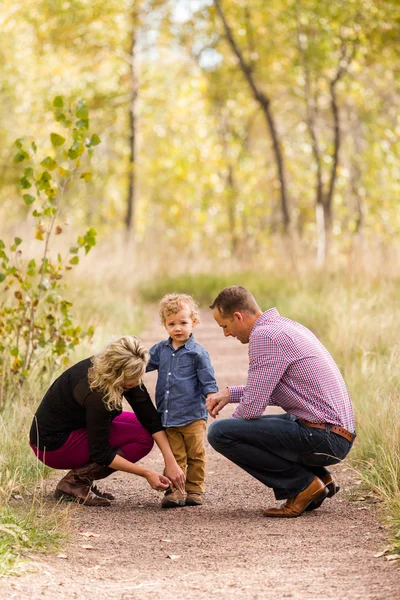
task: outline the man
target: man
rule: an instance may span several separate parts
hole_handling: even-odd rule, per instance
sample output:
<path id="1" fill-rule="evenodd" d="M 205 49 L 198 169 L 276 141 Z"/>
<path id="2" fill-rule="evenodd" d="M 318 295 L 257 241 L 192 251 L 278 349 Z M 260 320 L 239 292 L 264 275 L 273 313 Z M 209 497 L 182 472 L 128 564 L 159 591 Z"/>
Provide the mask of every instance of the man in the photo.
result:
<path id="1" fill-rule="evenodd" d="M 243 386 L 232 386 L 207 398 L 207 410 L 214 418 L 228 402 L 239 403 L 232 418 L 214 422 L 209 429 L 208 439 L 212 447 L 267 486 L 273 488 L 277 500 L 287 499 L 280 508 L 269 508 L 263 512 L 265 516 L 283 518 L 298 517 L 306 511 L 317 509 L 326 498 L 334 495 L 341 489 L 325 467 L 340 462 L 350 451 L 355 437 L 354 418 L 350 398 L 340 371 L 329 353 L 310 330 L 298 323 L 281 316 L 275 307 L 263 313 L 252 295 L 243 286 L 232 286 L 221 291 L 210 307 L 214 317 L 226 337 L 232 336 L 244 344 L 249 344 L 249 368 L 247 384 Z M 262 415 L 267 405 L 280 406 L 286 414 Z"/>

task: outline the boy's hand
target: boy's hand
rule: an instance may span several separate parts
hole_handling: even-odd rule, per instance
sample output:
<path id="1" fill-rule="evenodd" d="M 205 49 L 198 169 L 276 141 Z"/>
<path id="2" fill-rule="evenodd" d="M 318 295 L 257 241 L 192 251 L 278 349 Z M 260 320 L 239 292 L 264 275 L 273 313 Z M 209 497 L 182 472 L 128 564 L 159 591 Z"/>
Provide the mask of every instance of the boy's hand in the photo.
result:
<path id="1" fill-rule="evenodd" d="M 207 410 L 211 417 L 215 418 L 219 413 L 224 406 L 229 403 L 230 397 L 229 389 L 227 387 L 225 390 L 209 395 L 206 400 L 206 406 Z"/>

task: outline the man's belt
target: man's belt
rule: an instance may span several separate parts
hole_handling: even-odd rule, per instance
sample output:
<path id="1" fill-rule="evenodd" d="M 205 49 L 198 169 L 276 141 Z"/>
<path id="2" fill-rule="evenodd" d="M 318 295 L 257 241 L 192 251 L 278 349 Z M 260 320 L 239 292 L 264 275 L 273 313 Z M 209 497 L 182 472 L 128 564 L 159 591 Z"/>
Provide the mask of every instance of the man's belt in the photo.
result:
<path id="1" fill-rule="evenodd" d="M 343 437 L 351 443 L 355 440 L 356 434 L 350 432 L 344 428 L 340 426 L 331 424 L 319 423 L 315 423 L 299 418 L 298 421 L 304 425 L 311 428 L 315 428 L 325 430 L 328 428 L 332 432 L 338 435 Z"/>

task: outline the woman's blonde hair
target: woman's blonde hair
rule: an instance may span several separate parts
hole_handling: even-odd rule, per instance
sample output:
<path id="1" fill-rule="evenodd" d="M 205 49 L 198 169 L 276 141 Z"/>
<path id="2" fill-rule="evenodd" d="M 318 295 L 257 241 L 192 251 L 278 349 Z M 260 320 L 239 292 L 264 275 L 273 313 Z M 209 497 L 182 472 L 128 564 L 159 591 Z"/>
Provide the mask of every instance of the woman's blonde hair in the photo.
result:
<path id="1" fill-rule="evenodd" d="M 124 389 L 123 385 L 125 380 L 136 379 L 141 379 L 144 375 L 147 363 L 149 359 L 149 353 L 135 336 L 123 336 L 112 342 L 101 352 L 92 357 L 92 363 L 93 365 L 89 371 L 88 377 L 90 388 L 102 393 L 104 401 L 109 410 L 118 409 L 122 407 L 122 396 Z"/>
<path id="2" fill-rule="evenodd" d="M 200 317 L 197 303 L 195 301 L 190 295 L 184 294 L 166 294 L 161 300 L 159 304 L 159 314 L 162 325 L 166 326 L 166 320 L 169 315 L 178 313 L 182 309 L 188 307 L 190 311 L 190 316 L 194 324 L 200 323 Z"/>

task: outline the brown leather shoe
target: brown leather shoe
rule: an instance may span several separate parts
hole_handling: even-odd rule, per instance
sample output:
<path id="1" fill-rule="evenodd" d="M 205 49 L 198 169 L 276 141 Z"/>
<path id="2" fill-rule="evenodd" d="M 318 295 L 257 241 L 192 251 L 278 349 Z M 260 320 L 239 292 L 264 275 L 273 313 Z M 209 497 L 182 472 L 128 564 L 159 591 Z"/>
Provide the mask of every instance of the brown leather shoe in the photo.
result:
<path id="1" fill-rule="evenodd" d="M 99 466 L 95 463 L 91 463 L 70 471 L 61 479 L 57 485 L 55 493 L 55 498 L 70 501 L 74 501 L 87 506 L 111 506 L 110 500 L 106 498 L 97 496 L 91 489 L 93 481 L 92 473 Z"/>
<path id="2" fill-rule="evenodd" d="M 306 509 L 306 511 L 311 511 L 316 509 L 320 507 L 325 499 L 326 498 L 330 498 L 339 492 L 341 486 L 334 480 L 331 474 L 328 474 L 321 478 L 321 481 L 326 485 L 328 492 L 326 496 L 310 503 Z"/>
<path id="3" fill-rule="evenodd" d="M 318 501 L 322 496 L 323 500 L 327 496 L 328 492 L 327 488 L 323 482 L 317 477 L 315 477 L 309 486 L 299 494 L 289 499 L 279 508 L 270 508 L 263 511 L 263 514 L 268 517 L 285 518 L 292 518 L 300 516 L 306 509 L 309 504 L 314 501 Z"/>
<path id="4" fill-rule="evenodd" d="M 102 498 L 105 498 L 112 501 L 115 500 L 115 496 L 111 493 L 104 490 L 101 490 L 97 485 L 93 483 L 91 487 L 91 491 L 96 495 Z"/>
<path id="5" fill-rule="evenodd" d="M 173 508 L 185 506 L 185 498 L 183 494 L 177 489 L 170 488 L 166 490 L 165 494 L 161 503 L 161 508 Z"/>
<path id="6" fill-rule="evenodd" d="M 193 492 L 188 492 L 186 498 L 185 502 L 186 506 L 199 506 L 203 504 L 202 494 Z"/>

